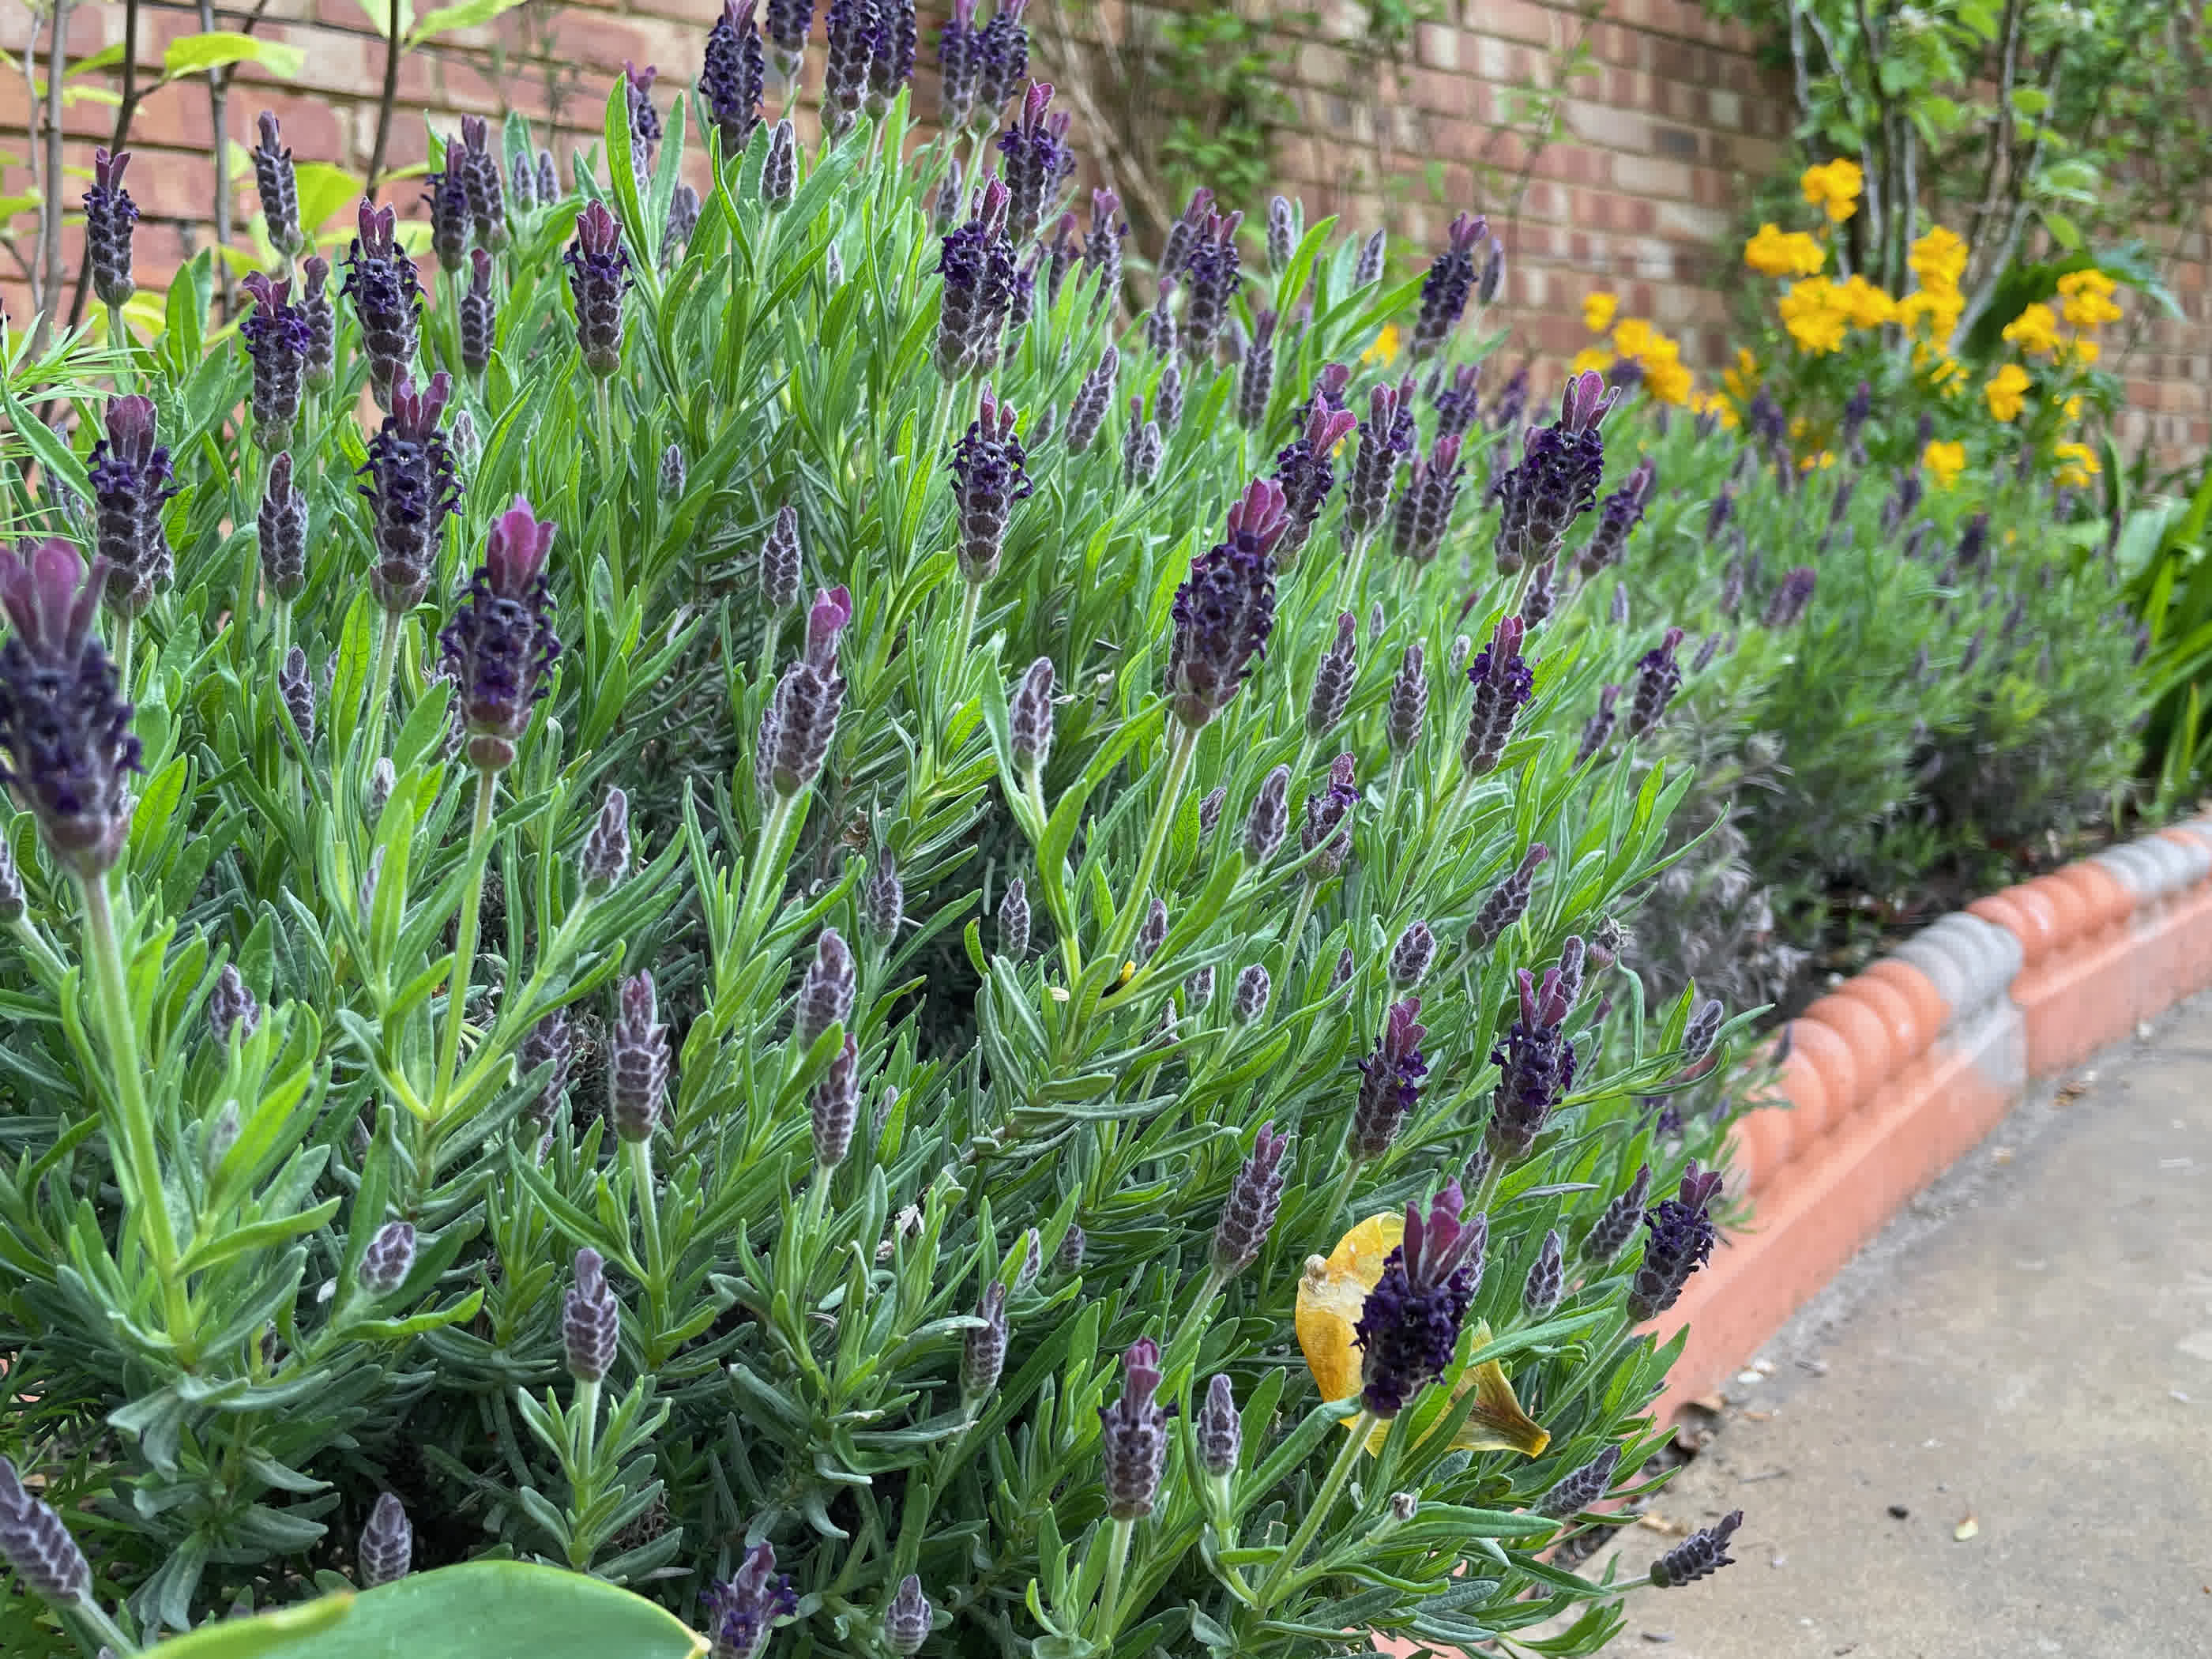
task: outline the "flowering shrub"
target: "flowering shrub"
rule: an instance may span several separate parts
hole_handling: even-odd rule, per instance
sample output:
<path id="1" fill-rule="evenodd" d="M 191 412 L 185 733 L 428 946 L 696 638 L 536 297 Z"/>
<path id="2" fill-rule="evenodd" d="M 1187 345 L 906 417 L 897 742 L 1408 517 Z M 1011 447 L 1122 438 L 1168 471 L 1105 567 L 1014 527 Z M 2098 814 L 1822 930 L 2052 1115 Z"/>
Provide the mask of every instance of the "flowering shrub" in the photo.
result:
<path id="1" fill-rule="evenodd" d="M 437 146 L 427 283 L 390 208 L 365 203 L 343 261 L 270 271 L 239 343 L 209 338 L 204 260 L 171 291 L 165 329 L 54 430 L 10 404 L 37 468 L 9 477 L 33 538 L 0 556 L 0 743 L 13 814 L 0 828 L 0 1238 L 11 1407 L 0 1508 L 9 1654 L 133 1644 L 231 1609 L 508 1555 L 635 1587 L 706 1627 L 717 1650 L 1318 1653 L 1369 1627 L 1464 1648 L 1566 1616 L 1547 1652 L 1590 1653 L 1621 1626 L 1621 1589 L 1547 1565 L 1543 1552 L 1644 1466 L 1668 1359 L 1634 1328 L 1669 1306 L 1715 1243 L 1718 1121 L 1661 1127 L 1647 1103 L 1711 1060 L 1732 1029 L 1688 990 L 1654 1016 L 1618 963 L 1620 912 L 1651 872 L 1688 780 L 1652 757 L 1686 672 L 1663 617 L 1625 630 L 1568 588 L 1583 527 L 1610 560 L 1651 494 L 1648 470 L 1599 503 L 1615 398 L 1588 374 L 1524 429 L 1525 381 L 1482 410 L 1462 348 L 1504 257 L 1469 219 L 1418 285 L 1382 286 L 1378 246 L 1307 230 L 1261 281 L 1242 270 L 1238 217 L 1200 199 L 1174 231 L 1161 307 L 1122 331 L 1115 199 L 1068 223 L 1065 134 L 1009 6 L 952 45 L 948 92 L 1003 131 L 994 178 L 958 138 L 917 143 L 905 119 L 913 15 L 831 8 L 832 139 L 814 155 L 758 116 L 766 58 L 792 70 L 805 15 L 732 7 L 707 46 L 700 96 L 661 107 L 648 70 L 611 94 L 604 149 L 565 190 L 519 119 Z M 1446 556 L 1480 510 L 1469 466 L 1498 496 L 1480 581 Z M 1354 365 L 1394 319 L 1422 359 L 1414 380 Z M 1672 1586 L 1723 1564 L 1729 1523 L 1653 1574 Z M 711 134 L 711 186 L 680 182 L 688 131 Z M 268 125 L 264 201 L 281 215 L 285 153 Z"/>

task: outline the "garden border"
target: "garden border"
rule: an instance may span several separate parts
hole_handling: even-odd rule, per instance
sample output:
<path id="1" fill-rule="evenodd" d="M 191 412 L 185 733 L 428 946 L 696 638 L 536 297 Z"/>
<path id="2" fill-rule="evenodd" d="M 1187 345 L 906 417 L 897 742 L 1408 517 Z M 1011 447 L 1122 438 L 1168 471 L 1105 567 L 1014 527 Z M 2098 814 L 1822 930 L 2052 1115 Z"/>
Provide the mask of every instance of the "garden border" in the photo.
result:
<path id="1" fill-rule="evenodd" d="M 2212 981 L 2212 814 L 2203 814 L 1993 893 L 1929 926 L 1791 1020 L 1778 1091 L 1789 1103 L 1748 1113 L 1735 1129 L 1730 1186 L 1751 1199 L 1749 1225 L 1730 1237 L 1654 1331 L 1664 1337 L 1687 1324 L 1687 1341 L 1656 1408 L 1662 1422 L 1731 1376 L 1911 1199 L 1974 1147 L 2024 1096 L 2031 1081 L 2062 1073 Z"/>

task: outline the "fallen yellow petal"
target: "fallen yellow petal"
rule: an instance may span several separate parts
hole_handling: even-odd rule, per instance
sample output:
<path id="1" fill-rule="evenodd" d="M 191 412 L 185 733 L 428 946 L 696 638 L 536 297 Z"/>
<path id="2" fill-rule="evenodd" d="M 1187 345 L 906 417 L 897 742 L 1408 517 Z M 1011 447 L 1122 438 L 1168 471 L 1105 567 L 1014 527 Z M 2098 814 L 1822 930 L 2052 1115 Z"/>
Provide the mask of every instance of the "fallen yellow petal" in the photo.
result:
<path id="1" fill-rule="evenodd" d="M 1329 1256 L 1310 1258 L 1297 1295 L 1295 1322 L 1301 1349 L 1323 1399 L 1348 1399 L 1361 1387 L 1361 1360 L 1354 1334 L 1367 1294 L 1380 1279 L 1386 1259 L 1403 1240 L 1403 1214 L 1393 1213 L 1368 1217 L 1345 1234 Z M 1501 1364 L 1490 1360 L 1460 1374 L 1451 1381 L 1451 1401 L 1455 1404 L 1472 1389 L 1478 1401 L 1451 1443 L 1455 1449 L 1478 1450 L 1513 1450 L 1535 1457 L 1548 1445 L 1549 1433 L 1523 1413 Z M 1377 1424 L 1370 1436 L 1370 1451 L 1380 1451 L 1389 1425 Z M 1478 1348 L 1490 1340 L 1487 1327 L 1477 1325 L 1474 1340 Z"/>

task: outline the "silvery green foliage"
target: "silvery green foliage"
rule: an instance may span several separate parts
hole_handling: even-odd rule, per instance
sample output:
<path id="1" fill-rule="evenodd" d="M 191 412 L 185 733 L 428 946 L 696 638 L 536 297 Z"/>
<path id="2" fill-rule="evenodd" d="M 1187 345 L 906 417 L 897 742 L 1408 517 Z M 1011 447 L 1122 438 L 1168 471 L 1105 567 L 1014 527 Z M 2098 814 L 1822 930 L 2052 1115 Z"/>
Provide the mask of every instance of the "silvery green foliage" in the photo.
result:
<path id="1" fill-rule="evenodd" d="M 1450 1409 L 1448 1389 L 1417 1395 L 1390 1437 L 1384 1477 L 1322 1486 L 1348 1441 L 1294 1351 L 1297 1285 L 1352 1222 L 1426 1198 L 1480 1145 L 1514 978 L 1646 881 L 1687 780 L 1649 758 L 1571 761 L 1586 705 L 1624 658 L 1586 595 L 1530 635 L 1544 672 L 1502 765 L 1469 781 L 1459 763 L 1468 692 L 1446 668 L 1462 629 L 1486 641 L 1513 596 L 1462 559 L 1347 561 L 1325 504 L 1303 555 L 1273 573 L 1273 627 L 1202 731 L 1163 717 L 1175 591 L 1293 435 L 1289 410 L 1255 448 L 1224 368 L 1188 365 L 1185 416 L 1146 484 L 1124 479 L 1119 429 L 1084 448 L 1037 441 L 1000 566 L 974 586 L 951 578 L 948 463 L 980 386 L 919 370 L 941 298 L 939 246 L 922 210 L 944 147 L 902 142 L 905 104 L 823 156 L 769 139 L 726 161 L 665 270 L 659 247 L 691 108 L 678 100 L 641 178 L 617 87 L 605 152 L 579 188 L 605 204 L 631 257 L 619 356 L 603 381 L 579 373 L 562 259 L 572 213 L 517 214 L 499 266 L 501 343 L 480 380 L 454 373 L 454 406 L 482 433 L 421 607 L 392 619 L 362 588 L 369 529 L 354 472 L 367 366 L 343 329 L 335 392 L 313 400 L 291 452 L 308 507 L 307 580 L 282 614 L 234 615 L 252 473 L 228 447 L 241 356 L 191 317 L 191 273 L 146 360 L 183 491 L 170 513 L 178 578 L 133 639 L 143 750 L 128 855 L 113 877 L 129 1036 L 87 991 L 101 951 L 68 876 L 11 822 L 24 910 L 0 927 L 0 1254 L 23 1326 L 0 1340 L 58 1428 L 20 1458 L 75 1459 L 74 1490 L 130 1495 L 102 1505 L 99 1569 L 141 1627 L 186 1628 L 242 1596 L 282 1599 L 410 1525 L 418 1571 L 491 1549 L 641 1588 L 694 1620 L 757 1541 L 789 1573 L 805 1640 L 822 1653 L 877 1651 L 896 1597 L 917 1578 L 936 1616 L 927 1650 L 1319 1655 L 1340 1644 L 1301 1632 L 1373 1628 L 1448 1648 L 1562 1615 L 1592 1652 L 1620 1627 L 1619 1594 L 1538 1563 L 1559 1525 L 1534 1506 L 1603 1446 L 1643 1461 L 1638 1417 L 1664 1381 L 1650 1342 L 1622 1340 L 1632 1250 L 1533 1320 L 1521 1285 L 1542 1239 L 1581 1235 L 1644 1164 L 1668 1188 L 1719 1126 L 1656 1146 L 1638 1101 L 1670 1076 L 1686 1004 L 1651 1005 L 1596 968 L 1574 1025 L 1576 1098 L 1526 1158 L 1470 1195 L 1486 1210 L 1493 1260 L 1471 1318 L 1550 1436 L 1547 1449 L 1467 1455 L 1425 1429 Z M 541 608 L 559 653 L 504 770 L 478 774 L 465 687 L 432 671 L 495 518 L 520 495 L 553 531 Z M 1106 1518 L 1097 1408 L 1121 1395 L 1123 1352 L 1164 1344 L 1163 1406 L 1224 1376 L 1242 1411 L 1242 1467 L 1218 1478 L 1171 1436 L 1115 1604 L 1099 1598 L 1115 1524 Z M 1417 920 L 1434 931 L 1420 987 L 1427 1069 L 1395 1140 L 1353 1172 L 1345 1161 L 1358 1064 L 1396 995 L 1391 947 Z M 1065 409 L 1109 343 L 1133 354 L 1139 332 L 1067 283 L 991 380 L 1025 444 L 1033 411 Z M 1357 362 L 1388 319 L 1354 242 L 1319 251 L 1310 321 L 1278 345 L 1283 385 Z M 1253 1259 L 1207 1292 L 1215 1233 L 1261 1124 L 1292 1137 L 1273 1215 Z M 1255 864 L 1240 832 L 1201 836 L 1202 801 L 1234 830 L 1279 766 L 1293 809 L 1329 789 L 1329 764 L 1351 756 L 1324 858 L 1296 842 Z M 1481 950 L 1458 943 L 1483 897 L 1534 842 L 1582 850 L 1510 930 Z M 1304 710 L 1340 617 L 1377 609 L 1327 743 L 1308 738 Z M 334 668 L 311 743 L 270 714 L 278 666 L 293 647 Z M 756 580 L 750 565 L 781 509 L 806 526 L 802 592 Z M 1050 663 L 1052 744 L 1016 751 L 1006 703 L 1025 669 Z M 225 962 L 267 992 L 258 1023 L 211 1037 L 205 990 Z M 831 1018 L 799 1020 L 794 1005 L 821 939 L 852 975 Z M 606 1118 L 643 1021 L 654 1042 L 654 1112 Z M 803 714 L 823 763 L 791 787 L 756 757 Z M 1390 679 L 1408 659 L 1433 665 L 1425 720 L 1392 726 Z M 586 857 L 611 788 L 628 800 L 628 855 Z M 897 926 L 862 880 L 877 848 L 896 848 Z M 167 1229 L 123 1224 L 117 1193 L 163 1194 Z M 1462 497 L 1450 537 L 1488 545 L 1479 490 Z M 434 306 L 417 367 L 459 371 Z M 1018 890 L 1029 951 L 1008 949 L 997 896 Z M 158 1178 L 121 1182 L 111 1158 L 143 1157 Z M 662 459 L 684 457 L 684 485 L 665 495 Z"/>

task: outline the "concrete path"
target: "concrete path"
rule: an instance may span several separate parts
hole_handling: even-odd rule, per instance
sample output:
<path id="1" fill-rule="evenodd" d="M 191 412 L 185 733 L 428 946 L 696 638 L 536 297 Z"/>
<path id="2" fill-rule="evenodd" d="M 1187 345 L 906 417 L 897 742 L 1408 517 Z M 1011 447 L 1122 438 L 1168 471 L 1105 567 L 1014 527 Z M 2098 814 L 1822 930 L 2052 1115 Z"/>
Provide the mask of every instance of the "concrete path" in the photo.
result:
<path id="1" fill-rule="evenodd" d="M 1652 1501 L 1650 1519 L 1686 1530 L 1742 1508 L 1734 1566 L 1689 1589 L 1633 1596 L 1626 1632 L 1607 1653 L 1679 1659 L 2204 1659 L 2212 1655 L 2212 998 L 2197 999 L 2058 1090 L 2033 1097 L 1899 1220 L 1729 1389 L 1716 1433 L 1704 1452 Z M 1636 1576 L 1677 1537 L 1638 1524 L 1618 1544 L 1621 1571 Z"/>

